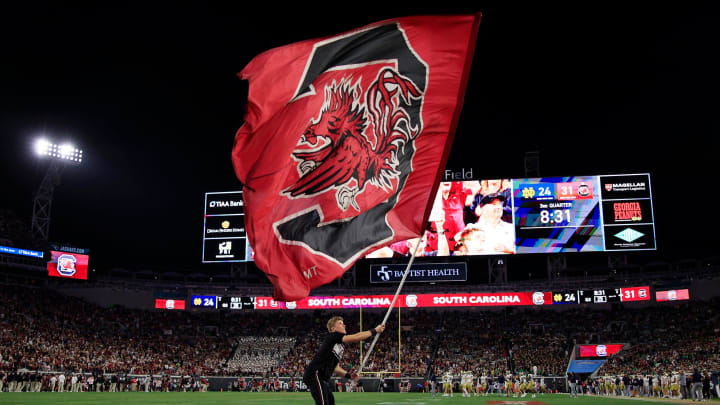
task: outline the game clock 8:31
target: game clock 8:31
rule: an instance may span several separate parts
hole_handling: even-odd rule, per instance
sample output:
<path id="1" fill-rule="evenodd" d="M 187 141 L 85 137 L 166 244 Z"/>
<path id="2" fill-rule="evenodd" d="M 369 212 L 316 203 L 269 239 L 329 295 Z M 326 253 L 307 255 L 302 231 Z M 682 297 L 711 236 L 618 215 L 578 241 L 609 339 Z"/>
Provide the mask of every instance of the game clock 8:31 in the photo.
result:
<path id="1" fill-rule="evenodd" d="M 540 223 L 549 225 L 566 224 L 571 224 L 571 209 L 540 209 Z"/>

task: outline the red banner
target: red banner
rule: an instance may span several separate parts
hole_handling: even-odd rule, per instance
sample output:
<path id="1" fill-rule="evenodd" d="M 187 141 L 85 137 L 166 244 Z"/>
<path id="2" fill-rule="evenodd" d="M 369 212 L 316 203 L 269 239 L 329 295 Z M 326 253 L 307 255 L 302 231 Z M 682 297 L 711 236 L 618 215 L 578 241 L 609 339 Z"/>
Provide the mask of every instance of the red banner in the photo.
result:
<path id="1" fill-rule="evenodd" d="M 579 356 L 582 357 L 605 357 L 613 355 L 620 351 L 624 346 L 623 344 L 609 344 L 607 345 L 580 345 L 579 347 L 580 351 Z"/>
<path id="2" fill-rule="evenodd" d="M 661 302 L 666 301 L 685 300 L 689 300 L 689 289 L 680 289 L 678 290 L 656 291 L 656 301 Z"/>
<path id="3" fill-rule="evenodd" d="M 395 307 L 410 308 L 473 307 L 482 306 L 511 306 L 552 305 L 551 292 L 509 292 L 505 293 L 444 294 L 407 294 L 398 296 Z M 392 302 L 393 295 L 368 295 L 364 296 L 316 296 L 308 297 L 298 301 L 286 302 L 277 301 L 270 297 L 255 297 L 255 309 L 262 310 L 289 309 L 334 309 L 365 308 L 388 308 Z"/>
<path id="4" fill-rule="evenodd" d="M 178 310 L 186 310 L 185 300 L 160 299 L 156 299 L 155 302 L 155 309 Z"/>

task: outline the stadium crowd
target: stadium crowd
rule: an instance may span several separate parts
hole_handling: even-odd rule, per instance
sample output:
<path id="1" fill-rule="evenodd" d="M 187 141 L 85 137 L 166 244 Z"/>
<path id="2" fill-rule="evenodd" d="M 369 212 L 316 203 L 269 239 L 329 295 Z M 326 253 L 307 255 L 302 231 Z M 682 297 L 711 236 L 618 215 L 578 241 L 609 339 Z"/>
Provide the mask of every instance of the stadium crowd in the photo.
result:
<path id="1" fill-rule="evenodd" d="M 278 377 L 300 377 L 325 332 L 324 324 L 329 316 L 338 313 L 345 318 L 349 334 L 360 329 L 360 315 L 358 310 L 328 311 L 202 311 L 133 310 L 121 307 L 104 308 L 47 289 L 0 285 L 0 390 L 43 390 L 58 389 L 60 375 L 64 375 L 64 390 L 112 390 L 112 378 L 126 378 L 115 383 L 131 391 L 134 378 L 137 390 L 144 390 L 145 375 L 154 375 L 146 381 L 150 389 L 202 389 L 203 376 L 257 376 L 268 379 Z M 386 331 L 379 340 L 362 371 L 371 374 L 426 378 L 446 372 L 472 371 L 476 374 L 501 375 L 510 370 L 519 375 L 564 377 L 573 346 L 582 343 L 627 343 L 626 348 L 608 360 L 599 375 L 620 376 L 691 373 L 695 368 L 709 375 L 720 369 L 719 316 L 720 300 L 601 309 L 578 308 L 561 310 L 534 308 L 516 308 L 432 311 L 422 309 L 402 310 L 399 323 L 397 312 L 389 318 Z M 343 361 L 345 366 L 357 370 L 370 344 L 369 340 L 360 345 L 347 346 Z M 363 330 L 382 319 L 385 310 L 369 310 L 362 314 Z"/>
<path id="2" fill-rule="evenodd" d="M 237 347 L 232 358 L 228 363 L 229 369 L 236 369 L 241 375 L 261 375 L 265 374 L 267 370 L 276 366 L 282 358 L 285 358 L 295 343 L 295 338 L 289 337 L 265 336 L 261 337 L 257 336 L 244 336 L 239 338 Z"/>

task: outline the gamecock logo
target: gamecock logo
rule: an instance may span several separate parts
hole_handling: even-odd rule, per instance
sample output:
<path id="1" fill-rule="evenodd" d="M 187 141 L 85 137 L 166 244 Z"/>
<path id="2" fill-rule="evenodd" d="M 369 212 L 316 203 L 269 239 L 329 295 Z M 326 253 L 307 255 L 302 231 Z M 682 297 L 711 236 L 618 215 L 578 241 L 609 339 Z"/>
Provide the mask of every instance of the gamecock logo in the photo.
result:
<path id="1" fill-rule="evenodd" d="M 362 91 L 359 81 L 352 85 L 349 77 L 338 84 L 334 82 L 325 88 L 325 103 L 319 116 L 309 124 L 298 143 L 301 148 L 293 152 L 293 156 L 298 162 L 299 180 L 283 192 L 293 197 L 312 196 L 335 188 L 338 207 L 345 211 L 351 206 L 357 211 L 361 211 L 355 197 L 364 191 L 367 182 L 387 193 L 394 191 L 392 180 L 400 175 L 398 169 L 398 150 L 402 149 L 418 135 L 421 129 L 418 123 L 412 123 L 408 114 L 399 103 L 411 104 L 413 99 L 421 98 L 421 92 L 412 81 L 389 68 L 384 68 L 366 93 L 364 105 L 359 103 Z M 368 128 L 368 121 L 372 121 L 372 127 Z"/>
<path id="2" fill-rule="evenodd" d="M 310 208 L 299 208 L 297 212 L 274 223 L 275 233 L 281 243 L 302 246 L 315 254 L 319 254 L 344 266 L 375 245 L 392 240 L 394 233 L 385 216 L 393 209 L 409 175 L 413 170 L 412 161 L 415 154 L 415 140 L 423 134 L 422 110 L 428 77 L 427 63 L 420 61 L 397 22 L 316 43 L 292 102 L 308 97 L 322 97 L 321 107 L 307 116 L 307 123 L 292 153 L 298 175 L 281 191 L 281 196 L 293 200 L 312 198 L 318 203 Z M 368 43 L 366 48 L 350 52 L 348 43 Z"/>
<path id="3" fill-rule="evenodd" d="M 76 273 L 76 266 L 75 266 L 77 259 L 71 255 L 64 254 L 57 258 L 57 270 L 61 275 L 70 277 Z"/>

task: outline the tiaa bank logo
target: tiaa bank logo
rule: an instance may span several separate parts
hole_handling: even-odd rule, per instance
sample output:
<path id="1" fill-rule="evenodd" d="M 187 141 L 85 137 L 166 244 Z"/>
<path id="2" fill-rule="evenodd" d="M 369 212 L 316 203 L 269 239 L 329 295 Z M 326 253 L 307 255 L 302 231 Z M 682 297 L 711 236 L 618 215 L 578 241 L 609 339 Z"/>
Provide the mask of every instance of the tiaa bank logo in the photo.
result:
<path id="1" fill-rule="evenodd" d="M 66 254 L 62 254 L 57 260 L 57 270 L 61 275 L 70 277 L 76 273 L 76 267 L 75 265 L 77 260 L 74 256 Z"/>

